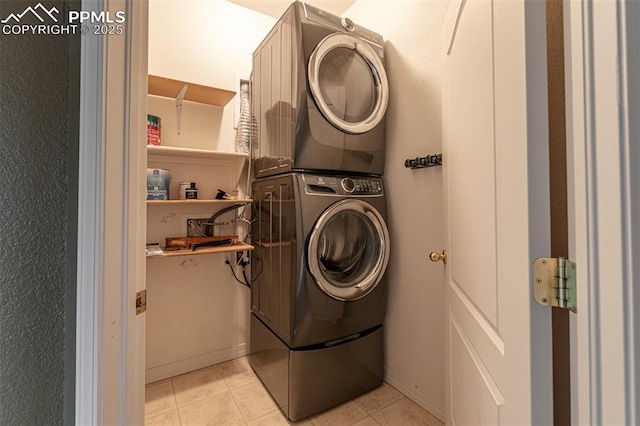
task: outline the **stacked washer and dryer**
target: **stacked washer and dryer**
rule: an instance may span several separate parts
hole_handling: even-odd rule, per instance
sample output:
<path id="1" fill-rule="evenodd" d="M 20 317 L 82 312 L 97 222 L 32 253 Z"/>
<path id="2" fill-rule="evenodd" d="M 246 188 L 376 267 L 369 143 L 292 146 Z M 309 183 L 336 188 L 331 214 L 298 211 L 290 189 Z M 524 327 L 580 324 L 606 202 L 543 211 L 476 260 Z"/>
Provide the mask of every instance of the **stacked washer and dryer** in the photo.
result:
<path id="1" fill-rule="evenodd" d="M 389 93 L 384 65 L 383 38 L 376 33 L 302 2 L 294 2 L 254 53 L 252 79 L 252 145 L 251 149 L 253 213 L 252 238 L 251 339 L 250 364 L 289 419 L 294 421 L 315 414 L 379 386 L 383 376 L 383 326 L 386 308 L 387 284 L 384 276 L 389 256 L 389 236 L 386 224 L 386 204 L 383 181 L 385 146 L 385 115 Z"/>

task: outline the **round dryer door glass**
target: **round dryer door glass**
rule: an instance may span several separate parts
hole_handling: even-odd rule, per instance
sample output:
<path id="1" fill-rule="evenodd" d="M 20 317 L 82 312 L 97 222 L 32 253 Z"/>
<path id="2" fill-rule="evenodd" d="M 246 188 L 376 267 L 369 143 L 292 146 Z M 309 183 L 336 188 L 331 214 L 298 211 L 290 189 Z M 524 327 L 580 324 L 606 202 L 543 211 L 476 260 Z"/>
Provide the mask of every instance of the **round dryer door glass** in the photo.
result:
<path id="1" fill-rule="evenodd" d="M 383 64 L 375 50 L 366 42 L 349 34 L 338 33 L 327 36 L 317 45 L 309 60 L 308 69 L 309 85 L 316 104 L 323 115 L 332 125 L 347 133 L 356 134 L 364 133 L 372 129 L 384 118 L 388 102 L 388 83 Z"/>
<path id="2" fill-rule="evenodd" d="M 379 212 L 369 204 L 360 200 L 343 200 L 332 205 L 318 220 L 310 236 L 307 256 L 309 269 L 315 281 L 324 293 L 338 300 L 355 300 L 365 296 L 377 286 L 386 270 L 389 254 L 389 239 L 387 227 Z"/>
<path id="3" fill-rule="evenodd" d="M 377 96 L 375 82 L 367 62 L 356 52 L 350 49 L 340 47 L 329 51 L 320 64 L 318 72 L 318 85 L 321 92 L 320 96 L 326 101 L 327 107 L 335 116 L 348 123 L 359 123 L 365 121 L 375 110 Z"/>

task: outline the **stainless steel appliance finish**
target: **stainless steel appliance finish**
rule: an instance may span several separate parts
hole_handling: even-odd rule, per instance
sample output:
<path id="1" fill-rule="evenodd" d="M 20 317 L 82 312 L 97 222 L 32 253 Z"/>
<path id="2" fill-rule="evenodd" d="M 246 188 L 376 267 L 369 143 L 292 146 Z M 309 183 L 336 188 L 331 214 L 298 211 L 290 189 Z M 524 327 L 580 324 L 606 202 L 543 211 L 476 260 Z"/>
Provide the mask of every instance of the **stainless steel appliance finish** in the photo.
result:
<path id="1" fill-rule="evenodd" d="M 252 353 L 250 357 L 251 365 L 284 413 L 293 422 L 320 412 L 358 396 L 380 385 L 383 379 L 383 341 L 382 326 L 377 327 L 353 340 L 337 345 L 320 347 L 309 350 L 295 350 L 290 348 L 252 313 L 251 318 L 251 343 Z"/>
<path id="2" fill-rule="evenodd" d="M 256 178 L 298 170 L 330 171 L 382 175 L 384 171 L 385 131 L 385 116 L 389 94 L 388 83 L 384 65 L 383 38 L 379 35 L 346 19 L 335 16 L 302 2 L 294 2 L 253 54 L 252 93 L 252 159 Z"/>
<path id="3" fill-rule="evenodd" d="M 292 173 L 253 181 L 253 211 L 252 242 L 255 248 L 252 254 L 252 311 L 290 347 L 297 348 L 323 343 L 355 334 L 383 323 L 385 317 L 387 286 L 384 275 L 389 255 L 389 237 L 385 221 L 386 205 L 381 178 L 315 175 L 311 174 Z"/>
<path id="4" fill-rule="evenodd" d="M 377 387 L 382 382 L 382 325 L 385 319 L 387 284 L 384 274 L 389 256 L 389 236 L 386 224 L 386 202 L 381 178 L 352 175 L 324 175 L 309 173 L 289 173 L 253 181 L 253 210 L 252 241 L 255 248 L 252 254 L 252 274 L 251 365 L 289 419 L 295 420 L 311 415 Z"/>

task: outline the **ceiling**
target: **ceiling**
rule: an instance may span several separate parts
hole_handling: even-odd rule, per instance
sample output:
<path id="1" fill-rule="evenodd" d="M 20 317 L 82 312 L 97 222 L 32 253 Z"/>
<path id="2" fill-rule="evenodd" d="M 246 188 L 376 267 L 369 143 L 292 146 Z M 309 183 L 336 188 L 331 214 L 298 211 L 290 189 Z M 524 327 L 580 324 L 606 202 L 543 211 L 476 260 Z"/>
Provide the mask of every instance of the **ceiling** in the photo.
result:
<path id="1" fill-rule="evenodd" d="M 292 2 L 292 0 L 226 0 L 230 2 L 276 18 L 280 18 L 287 8 Z M 345 10 L 349 8 L 357 0 L 313 0 L 308 2 L 308 3 L 313 5 L 328 12 L 339 16 L 343 14 Z"/>

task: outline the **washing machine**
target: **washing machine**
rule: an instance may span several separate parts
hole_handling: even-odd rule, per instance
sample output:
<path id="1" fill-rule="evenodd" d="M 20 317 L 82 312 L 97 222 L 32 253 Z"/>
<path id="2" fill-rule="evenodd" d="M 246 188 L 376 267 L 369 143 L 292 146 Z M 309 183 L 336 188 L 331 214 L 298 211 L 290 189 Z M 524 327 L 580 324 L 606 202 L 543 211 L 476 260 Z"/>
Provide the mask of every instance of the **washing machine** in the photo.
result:
<path id="1" fill-rule="evenodd" d="M 252 254 L 251 327 L 251 365 L 289 419 L 294 421 L 315 414 L 374 388 L 382 382 L 383 351 L 382 338 L 386 307 L 387 284 L 385 275 L 389 254 L 389 235 L 386 223 L 386 204 L 382 178 L 369 176 L 313 174 L 305 172 L 285 174 L 253 181 L 253 209 L 252 242 L 255 248 Z"/>
<path id="2" fill-rule="evenodd" d="M 382 36 L 359 25 L 347 18 L 341 18 L 298 0 L 291 5 L 253 54 L 252 86 L 252 160 L 254 177 L 258 178 L 292 171 L 309 170 L 383 175 L 384 170 L 385 140 L 385 118 L 389 97 L 389 87 L 384 65 L 384 49 Z"/>

